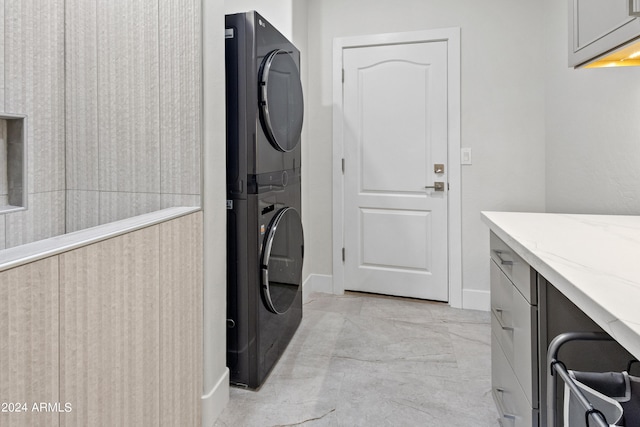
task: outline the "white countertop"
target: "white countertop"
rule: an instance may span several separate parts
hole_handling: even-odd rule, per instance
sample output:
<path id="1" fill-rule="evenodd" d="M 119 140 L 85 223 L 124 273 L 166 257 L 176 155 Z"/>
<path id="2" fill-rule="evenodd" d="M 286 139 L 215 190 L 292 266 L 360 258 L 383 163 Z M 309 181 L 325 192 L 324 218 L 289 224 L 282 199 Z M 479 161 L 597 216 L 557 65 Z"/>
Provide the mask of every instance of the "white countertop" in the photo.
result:
<path id="1" fill-rule="evenodd" d="M 497 212 L 482 212 L 482 218 L 489 228 L 562 293 L 638 359 L 640 357 L 640 216 L 591 215 Z"/>

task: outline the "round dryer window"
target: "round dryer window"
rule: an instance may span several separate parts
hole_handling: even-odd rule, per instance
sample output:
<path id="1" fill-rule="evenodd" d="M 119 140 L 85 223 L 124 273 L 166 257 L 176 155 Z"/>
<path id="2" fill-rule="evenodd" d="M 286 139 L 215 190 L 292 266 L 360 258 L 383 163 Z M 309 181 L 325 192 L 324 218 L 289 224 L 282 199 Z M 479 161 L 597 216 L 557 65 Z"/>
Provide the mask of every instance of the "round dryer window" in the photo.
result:
<path id="1" fill-rule="evenodd" d="M 277 314 L 283 314 L 290 308 L 295 299 L 296 295 L 300 290 L 301 285 L 304 245 L 303 231 L 300 216 L 295 208 L 283 208 L 273 217 L 267 233 L 262 255 L 262 287 L 265 304 L 269 310 Z"/>
<path id="2" fill-rule="evenodd" d="M 278 150 L 284 152 L 292 151 L 297 145 L 300 139 L 303 120 L 303 97 L 299 71 L 293 58 L 287 51 L 277 49 L 273 51 L 266 56 L 262 63 L 259 74 L 260 92 L 260 119 L 264 130 L 271 144 Z"/>

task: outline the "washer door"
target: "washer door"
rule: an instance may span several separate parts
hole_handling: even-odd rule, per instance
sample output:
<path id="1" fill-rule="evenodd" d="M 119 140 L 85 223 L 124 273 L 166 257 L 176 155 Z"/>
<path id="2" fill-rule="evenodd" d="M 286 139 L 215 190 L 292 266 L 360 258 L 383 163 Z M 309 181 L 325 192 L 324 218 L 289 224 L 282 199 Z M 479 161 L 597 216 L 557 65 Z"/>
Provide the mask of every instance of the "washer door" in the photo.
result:
<path id="1" fill-rule="evenodd" d="M 294 150 L 299 142 L 302 128 L 304 108 L 301 82 L 298 68 L 292 56 L 286 51 L 278 49 L 268 54 L 263 61 L 259 73 L 260 118 L 264 131 L 273 147 L 282 152 L 288 152 Z"/>
<path id="2" fill-rule="evenodd" d="M 303 231 L 300 216 L 296 209 L 288 207 L 280 210 L 272 219 L 265 239 L 261 261 L 262 267 L 262 290 L 265 304 L 270 311 L 277 314 L 284 314 L 291 306 L 301 285 L 304 245 Z"/>

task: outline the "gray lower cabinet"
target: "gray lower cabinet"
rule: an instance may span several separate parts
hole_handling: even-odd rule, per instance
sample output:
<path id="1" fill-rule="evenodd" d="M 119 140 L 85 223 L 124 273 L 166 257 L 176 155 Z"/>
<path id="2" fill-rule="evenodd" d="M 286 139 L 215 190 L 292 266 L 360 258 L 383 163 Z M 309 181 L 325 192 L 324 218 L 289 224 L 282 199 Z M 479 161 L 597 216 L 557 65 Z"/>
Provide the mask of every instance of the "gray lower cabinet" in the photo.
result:
<path id="1" fill-rule="evenodd" d="M 542 276 L 538 273 L 537 277 L 539 297 L 538 301 L 539 323 L 538 327 L 540 351 L 539 355 L 540 377 L 540 426 L 563 426 L 563 402 L 564 384 L 561 380 L 556 383 L 556 401 L 552 402 L 548 397 L 548 384 L 550 380 L 547 356 L 547 350 L 550 343 L 556 336 L 568 332 L 604 332 L 597 324 L 578 307 Z M 558 358 L 568 369 L 581 371 L 600 372 L 619 372 L 627 369 L 628 363 L 635 358 L 618 343 L 612 339 L 611 341 L 598 341 L 594 342 L 576 341 L 565 344 L 558 353 Z M 633 369 L 631 374 L 638 375 L 638 371 Z"/>
<path id="2" fill-rule="evenodd" d="M 556 401 L 550 402 L 547 397 L 547 386 L 550 379 L 548 371 L 547 348 L 554 337 L 566 332 L 604 332 L 598 325 L 541 275 L 532 268 L 501 239 L 491 232 L 490 239 L 491 258 L 490 265 L 492 341 L 492 394 L 499 412 L 499 422 L 502 427 L 525 426 L 547 426 L 562 425 L 562 411 L 553 408 L 562 408 L 563 383 L 556 383 Z M 622 371 L 633 357 L 614 340 L 603 342 L 572 342 L 565 345 L 557 357 L 570 369 L 595 372 Z"/>
<path id="3" fill-rule="evenodd" d="M 502 426 L 539 426 L 538 345 L 537 296 L 536 273 L 521 258 L 492 232 L 490 241 L 491 253 L 490 271 L 491 277 L 492 369 L 492 394 L 499 412 L 499 421 Z"/>

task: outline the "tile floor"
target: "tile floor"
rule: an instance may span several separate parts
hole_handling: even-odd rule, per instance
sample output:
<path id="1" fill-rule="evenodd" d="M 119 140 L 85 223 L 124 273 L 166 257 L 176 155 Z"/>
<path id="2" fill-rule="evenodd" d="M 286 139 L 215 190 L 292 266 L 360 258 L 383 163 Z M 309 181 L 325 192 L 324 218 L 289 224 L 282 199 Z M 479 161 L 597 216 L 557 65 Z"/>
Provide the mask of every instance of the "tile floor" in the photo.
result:
<path id="1" fill-rule="evenodd" d="M 409 299 L 351 293 L 340 296 L 315 293 L 304 307 L 303 321 L 288 348 L 260 390 L 256 392 L 235 388 L 231 389 L 230 402 L 214 426 L 218 427 L 263 426 L 442 426 L 472 427 L 497 426 L 497 413 L 490 394 L 490 316 L 485 312 L 454 309 L 444 304 Z"/>

